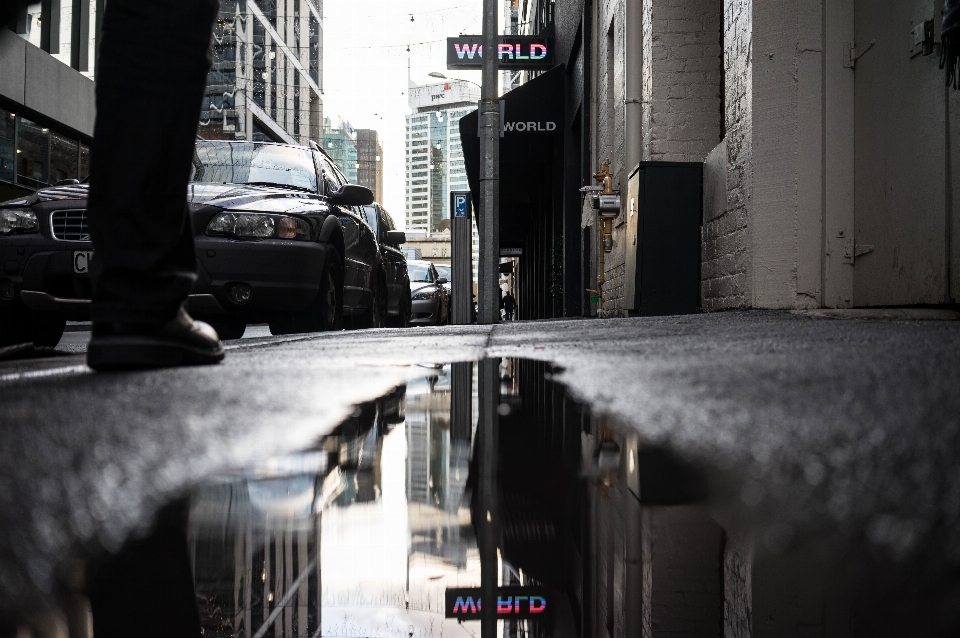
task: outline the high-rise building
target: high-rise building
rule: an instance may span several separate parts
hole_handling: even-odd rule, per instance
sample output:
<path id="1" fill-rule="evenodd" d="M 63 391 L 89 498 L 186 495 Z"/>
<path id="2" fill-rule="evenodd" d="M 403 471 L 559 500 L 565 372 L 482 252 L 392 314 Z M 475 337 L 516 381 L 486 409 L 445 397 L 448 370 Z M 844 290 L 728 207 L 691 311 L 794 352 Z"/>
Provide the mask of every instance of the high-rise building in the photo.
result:
<path id="1" fill-rule="evenodd" d="M 502 0 L 503 5 L 502 24 L 502 31 L 503 35 L 519 35 L 521 31 L 521 27 L 519 17 L 519 0 Z M 501 71 L 502 80 L 501 89 L 501 94 L 504 94 L 518 87 L 522 83 L 523 71 L 514 69 L 509 69 Z"/>
<path id="2" fill-rule="evenodd" d="M 406 229 L 425 231 L 428 237 L 431 233 L 448 229 L 450 216 L 449 203 L 451 191 L 469 190 L 460 138 L 459 119 L 476 109 L 480 88 L 466 81 L 452 80 L 423 86 L 409 82 L 409 105 L 415 112 L 406 116 Z M 473 261 L 475 282 L 478 259 L 479 241 L 475 222 L 473 228 Z"/>
<path id="3" fill-rule="evenodd" d="M 358 177 L 358 154 L 356 142 L 356 134 L 350 123 L 340 119 L 337 126 L 333 126 L 330 118 L 324 118 L 322 147 L 343 173 L 349 183 L 356 184 Z"/>
<path id="4" fill-rule="evenodd" d="M 104 0 L 38 0 L 22 8 L 10 25 L 0 25 L 0 201 L 65 179 L 84 178 L 89 175 L 89 150 L 95 118 L 94 79 Z M 197 133 L 206 139 L 270 140 L 304 144 L 322 139 L 322 0 L 243 0 L 222 5 L 213 35 L 213 60 Z"/>
<path id="5" fill-rule="evenodd" d="M 369 129 L 356 129 L 357 171 L 357 183 L 367 187 L 374 193 L 375 201 L 383 203 L 383 174 L 382 147 L 379 141 L 378 131 Z"/>
<path id="6" fill-rule="evenodd" d="M 9 24 L 0 24 L 0 201 L 15 198 L 63 180 L 86 178 L 89 174 L 89 150 L 95 121 L 94 67 L 103 6 L 102 0 L 52 0 L 48 2 L 37 1 L 22 7 Z"/>
<path id="7" fill-rule="evenodd" d="M 322 0 L 248 0 L 234 3 L 223 3 L 214 29 L 213 46 L 213 63 L 202 108 L 199 135 L 207 139 L 270 141 L 305 144 L 310 140 L 319 141 L 322 134 Z"/>

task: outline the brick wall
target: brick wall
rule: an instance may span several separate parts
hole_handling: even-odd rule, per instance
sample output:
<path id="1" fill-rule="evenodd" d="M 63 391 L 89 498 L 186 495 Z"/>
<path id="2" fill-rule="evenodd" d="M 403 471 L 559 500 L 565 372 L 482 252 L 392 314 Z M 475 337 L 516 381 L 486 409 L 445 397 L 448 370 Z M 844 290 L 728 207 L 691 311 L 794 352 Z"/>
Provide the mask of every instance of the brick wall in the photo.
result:
<path id="1" fill-rule="evenodd" d="M 625 166 L 625 150 L 626 144 L 624 106 L 625 84 L 625 8 L 623 0 L 600 0 L 598 7 L 596 71 L 595 81 L 596 91 L 596 113 L 595 166 L 606 160 L 612 151 L 613 161 L 610 169 L 614 176 L 614 188 L 620 187 L 625 191 L 629 168 Z M 625 257 L 624 250 L 626 230 L 625 219 L 622 214 L 614 223 L 614 251 L 605 255 L 605 283 L 603 291 L 606 302 L 600 305 L 597 313 L 602 317 L 623 316 L 623 293 L 622 286 Z"/>
<path id="2" fill-rule="evenodd" d="M 753 550 L 752 542 L 746 534 L 740 530 L 732 531 L 728 530 L 724 538 L 723 555 L 723 574 L 722 578 L 723 594 L 723 638 L 751 638 L 753 630 L 752 595 Z"/>
<path id="3" fill-rule="evenodd" d="M 721 634 L 722 598 L 720 564 L 722 529 L 703 509 L 692 506 L 654 508 L 652 518 L 653 539 L 652 544 L 652 633 L 655 638 L 679 637 L 690 638 L 718 638 Z"/>
<path id="4" fill-rule="evenodd" d="M 642 37 L 642 158 L 646 160 L 679 161 L 702 161 L 721 138 L 721 102 L 722 72 L 721 63 L 721 0 L 643 0 L 640 33 L 625 32 L 623 0 L 607 0 L 601 3 L 598 24 L 596 165 L 612 151 L 614 180 L 624 192 L 632 166 L 625 166 L 626 141 L 623 97 L 625 93 L 624 63 L 626 38 Z M 600 311 L 600 316 L 622 316 L 626 234 L 625 216 L 621 214 L 614 222 L 614 250 L 606 255 L 604 296 L 607 300 Z M 608 47 L 611 22 L 613 26 L 613 121 L 609 120 L 608 84 Z"/>
<path id="5" fill-rule="evenodd" d="M 726 166 L 722 180 L 725 185 L 726 195 L 723 209 L 706 216 L 702 232 L 701 299 L 704 310 L 717 310 L 749 306 L 750 301 L 749 278 L 750 261 L 748 221 L 752 197 L 752 146 L 753 142 L 752 75 L 752 0 L 725 0 L 723 45 L 724 50 L 725 102 L 726 139 L 721 143 Z"/>
<path id="6" fill-rule="evenodd" d="M 722 0 L 645 0 L 652 26 L 649 72 L 652 83 L 649 94 L 650 128 L 648 157 L 652 160 L 675 161 L 702 161 L 720 140 L 722 71 L 721 66 L 721 30 Z"/>

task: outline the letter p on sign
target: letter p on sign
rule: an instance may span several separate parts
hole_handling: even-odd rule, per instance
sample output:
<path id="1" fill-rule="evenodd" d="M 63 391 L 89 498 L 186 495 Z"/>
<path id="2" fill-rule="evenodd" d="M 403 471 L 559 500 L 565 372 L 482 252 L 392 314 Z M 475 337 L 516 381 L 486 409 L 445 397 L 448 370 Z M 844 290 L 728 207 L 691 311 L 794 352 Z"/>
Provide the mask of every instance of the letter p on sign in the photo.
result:
<path id="1" fill-rule="evenodd" d="M 455 206 L 455 217 L 460 218 L 467 217 L 467 205 L 468 199 L 466 195 L 456 195 L 454 200 Z"/>

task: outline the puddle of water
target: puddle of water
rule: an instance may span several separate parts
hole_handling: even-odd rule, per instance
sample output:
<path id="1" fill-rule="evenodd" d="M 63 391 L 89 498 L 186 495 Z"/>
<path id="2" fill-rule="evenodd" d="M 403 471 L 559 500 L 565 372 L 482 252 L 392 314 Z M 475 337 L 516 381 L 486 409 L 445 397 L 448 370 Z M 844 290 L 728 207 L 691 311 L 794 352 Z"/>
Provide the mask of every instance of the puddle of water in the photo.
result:
<path id="1" fill-rule="evenodd" d="M 677 452 L 641 444 L 638 432 L 588 413 L 554 380 L 547 364 L 522 359 L 438 366 L 379 400 L 358 406 L 350 418 L 306 450 L 262 462 L 204 484 L 190 498 L 186 545 L 195 592 L 188 592 L 186 617 L 198 611 L 204 636 L 240 638 L 429 637 L 464 636 L 518 638 L 557 636 L 647 635 L 679 627 L 689 635 L 717 636 L 734 625 L 758 635 L 784 635 L 791 626 L 820 626 L 828 608 L 832 612 L 823 631 L 853 627 L 865 635 L 957 635 L 960 588 L 955 569 L 932 574 L 921 562 L 890 564 L 859 539 L 832 530 L 800 539 L 793 527 L 763 519 L 758 509 L 725 501 L 716 468 L 692 465 Z M 133 595 L 127 609 L 94 600 L 94 609 L 131 620 L 143 612 Z M 482 626 L 483 600 L 495 601 L 485 609 L 498 619 Z M 737 483 L 732 491 L 738 504 L 746 488 Z M 98 638 L 127 635 L 96 630 Z"/>
<path id="2" fill-rule="evenodd" d="M 359 406 L 353 416 L 311 449 L 279 459 L 268 459 L 259 466 L 198 490 L 191 504 L 189 538 L 204 635 L 264 638 L 303 636 L 479 636 L 479 623 L 445 618 L 444 594 L 448 588 L 480 587 L 480 558 L 471 520 L 468 481 L 477 421 L 475 364 L 446 365 L 376 401 Z M 460 405 L 452 406 L 453 367 L 466 387 L 458 388 Z M 458 419 L 450 414 L 456 406 Z"/>
<path id="3" fill-rule="evenodd" d="M 567 574 L 580 569 L 563 549 L 574 540 L 557 523 L 579 517 L 580 418 L 569 418 L 567 433 L 529 415 L 517 391 L 520 371 L 512 362 L 444 365 L 377 401 L 357 407 L 352 417 L 310 449 L 263 464 L 199 489 L 192 501 L 188 536 L 204 635 L 258 638 L 377 636 L 387 637 L 480 636 L 484 573 L 499 587 L 494 598 L 499 636 L 539 636 L 580 633 L 564 593 Z M 485 438 L 480 431 L 483 418 L 499 420 L 499 437 Z M 534 413 L 545 395 L 529 397 Z M 484 373 L 494 392 L 487 392 L 480 378 Z"/>

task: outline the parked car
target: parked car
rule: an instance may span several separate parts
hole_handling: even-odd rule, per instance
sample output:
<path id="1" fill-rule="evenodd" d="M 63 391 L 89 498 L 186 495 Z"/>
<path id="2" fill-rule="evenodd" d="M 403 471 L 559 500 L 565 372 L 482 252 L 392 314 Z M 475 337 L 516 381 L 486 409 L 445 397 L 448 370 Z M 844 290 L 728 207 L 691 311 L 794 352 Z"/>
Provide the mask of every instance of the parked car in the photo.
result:
<path id="1" fill-rule="evenodd" d="M 412 292 L 412 307 L 411 324 L 441 325 L 449 323 L 449 297 L 444 286 L 446 279 L 439 276 L 433 263 L 422 260 L 409 260 L 407 263 Z"/>
<path id="2" fill-rule="evenodd" d="M 447 291 L 448 295 L 452 295 L 452 266 L 448 264 L 434 264 L 438 274 L 442 278 L 446 279 L 446 281 L 443 285 Z"/>
<path id="3" fill-rule="evenodd" d="M 376 202 L 364 207 L 366 218 L 377 239 L 380 250 L 380 256 L 385 274 L 385 285 L 388 292 L 386 318 L 387 324 L 396 327 L 405 327 L 409 324 L 411 312 L 411 304 L 410 281 L 407 268 L 407 259 L 400 247 L 406 240 L 405 233 L 396 229 L 393 219 L 382 205 Z"/>
<path id="4" fill-rule="evenodd" d="M 356 327 L 383 325 L 387 306 L 386 271 L 376 239 L 362 208 L 374 199 L 370 189 L 349 183 L 320 148 L 271 143 L 197 140 L 188 190 L 189 211 L 196 242 L 198 279 L 186 306 L 193 316 L 209 321 L 225 339 L 241 337 L 247 323 L 268 322 L 273 334 L 339 329 L 346 319 Z M 43 189 L 27 197 L 0 203 L 0 308 L 0 345 L 30 340 L 39 345 L 55 345 L 61 337 L 66 319 L 88 319 L 91 290 L 88 275 L 91 261 L 96 258 L 89 233 L 86 208 L 87 184 L 71 184 Z"/>

